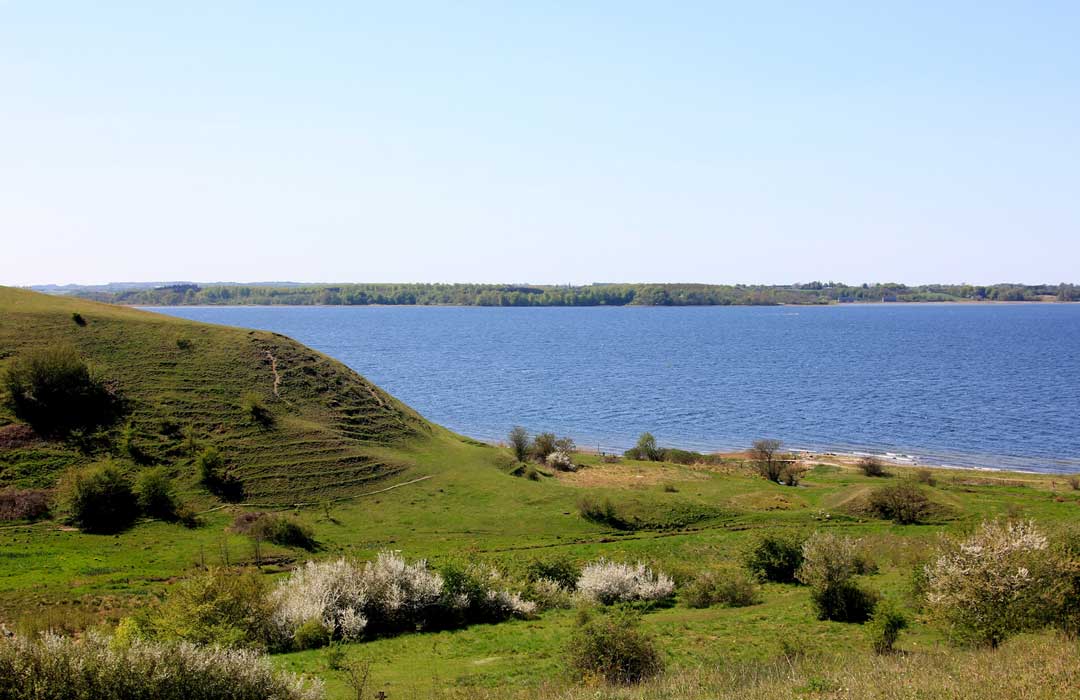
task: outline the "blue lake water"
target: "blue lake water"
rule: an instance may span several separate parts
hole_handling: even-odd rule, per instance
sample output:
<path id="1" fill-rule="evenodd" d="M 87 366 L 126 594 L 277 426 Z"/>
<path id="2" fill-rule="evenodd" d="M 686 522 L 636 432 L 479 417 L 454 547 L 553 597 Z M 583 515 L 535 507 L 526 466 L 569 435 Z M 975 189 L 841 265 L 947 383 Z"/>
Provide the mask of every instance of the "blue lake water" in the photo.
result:
<path id="1" fill-rule="evenodd" d="M 152 310 L 206 322 L 270 330 L 285 334 L 344 362 L 436 422 L 461 433 L 483 439 L 501 439 L 513 424 L 570 435 L 580 444 L 617 450 L 631 446 L 640 432 L 653 431 L 661 445 L 703 450 L 741 449 L 758 437 L 779 437 L 788 447 L 821 450 L 909 454 L 929 463 L 1080 472 L 1080 305 L 880 305 L 817 307 L 545 308 L 409 307 L 177 307 Z"/>

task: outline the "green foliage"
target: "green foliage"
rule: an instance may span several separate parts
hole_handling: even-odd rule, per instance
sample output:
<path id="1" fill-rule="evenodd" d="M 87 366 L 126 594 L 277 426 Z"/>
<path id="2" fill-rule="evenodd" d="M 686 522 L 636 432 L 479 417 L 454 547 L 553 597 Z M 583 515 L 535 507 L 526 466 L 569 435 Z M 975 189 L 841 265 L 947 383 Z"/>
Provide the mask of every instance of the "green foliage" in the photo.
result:
<path id="1" fill-rule="evenodd" d="M 120 403 L 100 380 L 92 376 L 85 362 L 70 348 L 52 348 L 19 356 L 3 374 L 8 404 L 16 416 L 28 423 L 40 434 L 52 436 L 64 436 L 76 430 L 86 430 L 110 424 L 120 412 Z"/>
<path id="2" fill-rule="evenodd" d="M 176 520 L 179 505 L 174 486 L 165 469 L 158 467 L 140 472 L 136 478 L 135 487 L 139 507 L 144 514 L 164 520 Z"/>
<path id="3" fill-rule="evenodd" d="M 624 454 L 625 457 L 632 459 L 655 461 L 659 460 L 662 454 L 657 445 L 656 438 L 650 433 L 646 432 L 641 434 L 634 448 L 627 450 Z"/>
<path id="4" fill-rule="evenodd" d="M 749 452 L 751 464 L 761 476 L 773 482 L 780 483 L 787 463 L 780 452 L 781 441 L 773 439 L 759 439 L 754 442 Z"/>
<path id="5" fill-rule="evenodd" d="M 266 541 L 283 546 L 300 548 L 311 551 L 318 548 L 311 527 L 289 516 L 269 513 L 244 513 L 237 516 L 233 528 L 236 532 L 247 535 L 252 538 L 259 541 Z"/>
<path id="6" fill-rule="evenodd" d="M 243 500 L 244 496 L 243 483 L 234 475 L 224 470 L 224 460 L 216 447 L 211 446 L 204 449 L 196 459 L 196 468 L 199 480 L 210 492 L 227 502 L 238 502 Z"/>
<path id="7" fill-rule="evenodd" d="M 874 477 L 886 477 L 888 474 L 881 460 L 872 456 L 868 456 L 859 460 L 858 465 L 859 468 L 865 476 Z"/>
<path id="8" fill-rule="evenodd" d="M 744 563 L 749 572 L 759 580 L 780 583 L 797 583 L 796 575 L 803 562 L 802 540 L 779 535 L 764 535 L 749 548 L 744 556 Z"/>
<path id="9" fill-rule="evenodd" d="M 71 521 L 83 531 L 95 533 L 114 533 L 125 529 L 131 525 L 138 515 L 138 503 L 130 479 L 115 465 L 107 463 L 79 470 L 69 476 L 62 488 L 62 499 Z"/>
<path id="10" fill-rule="evenodd" d="M 536 435 L 533 439 L 531 450 L 533 457 L 539 461 L 543 462 L 551 454 L 556 451 L 556 437 L 554 433 L 544 432 Z"/>
<path id="11" fill-rule="evenodd" d="M 84 317 L 80 313 L 76 312 L 72 312 L 71 316 L 73 321 L 76 325 L 81 327 L 85 327 L 87 323 Z"/>
<path id="12" fill-rule="evenodd" d="M 237 571 L 224 568 L 213 568 L 171 586 L 164 602 L 150 613 L 144 624 L 147 635 L 152 638 L 167 641 L 182 641 L 205 645 L 214 644 L 226 647 L 241 647 L 257 649 L 277 648 L 281 643 L 275 636 L 271 620 L 273 605 L 269 599 L 265 580 L 257 572 L 250 570 Z"/>
<path id="13" fill-rule="evenodd" d="M 320 619 L 313 618 L 301 625 L 295 630 L 293 640 L 293 645 L 295 649 L 301 651 L 321 648 L 330 643 L 330 632 Z"/>
<path id="14" fill-rule="evenodd" d="M 889 602 L 883 602 L 878 604 L 866 627 L 866 631 L 875 652 L 879 654 L 885 654 L 894 652 L 894 645 L 899 637 L 900 632 L 908 626 L 908 620 L 898 608 Z"/>
<path id="15" fill-rule="evenodd" d="M 924 522 L 934 512 L 933 504 L 923 491 L 915 484 L 908 482 L 899 482 L 876 490 L 870 495 L 868 503 L 870 510 L 879 518 L 891 520 L 899 524 L 916 524 Z"/>
<path id="16" fill-rule="evenodd" d="M 530 440 L 528 432 L 523 426 L 514 426 L 510 431 L 508 435 L 508 441 L 516 460 L 522 462 L 527 460 L 530 448 Z"/>
<path id="17" fill-rule="evenodd" d="M 621 515 L 613 502 L 607 498 L 601 500 L 589 496 L 585 496 L 578 500 L 578 510 L 581 517 L 592 522 L 608 526 L 620 530 L 630 530 L 635 528 L 635 523 Z"/>
<path id="18" fill-rule="evenodd" d="M 878 597 L 876 593 L 863 589 L 855 582 L 854 577 L 867 570 L 867 564 L 859 549 L 858 541 L 828 532 L 817 532 L 803 544 L 803 563 L 797 574 L 799 580 L 811 588 L 811 599 L 819 619 L 855 623 L 865 622 L 873 613 Z"/>
<path id="19" fill-rule="evenodd" d="M 580 571 L 578 563 L 568 556 L 563 555 L 551 558 L 539 559 L 533 559 L 525 567 L 526 575 L 530 582 L 534 582 L 543 579 L 554 581 L 567 591 L 574 591 Z"/>
<path id="20" fill-rule="evenodd" d="M 579 617 L 578 625 L 567 646 L 568 665 L 577 674 L 586 678 L 594 678 L 613 684 L 635 684 L 657 675 L 663 670 L 663 658 L 654 640 L 640 629 L 640 616 L 628 610 L 619 610 L 604 614 L 582 613 Z"/>
<path id="21" fill-rule="evenodd" d="M 272 427 L 274 423 L 274 417 L 259 395 L 253 392 L 246 392 L 241 399 L 241 406 L 244 413 L 250 421 L 264 428 Z"/>
<path id="22" fill-rule="evenodd" d="M 693 608 L 705 608 L 717 605 L 728 607 L 744 607 L 757 604 L 762 600 L 756 583 L 743 575 L 733 573 L 707 572 L 696 577 L 681 591 L 680 596 L 687 606 Z"/>

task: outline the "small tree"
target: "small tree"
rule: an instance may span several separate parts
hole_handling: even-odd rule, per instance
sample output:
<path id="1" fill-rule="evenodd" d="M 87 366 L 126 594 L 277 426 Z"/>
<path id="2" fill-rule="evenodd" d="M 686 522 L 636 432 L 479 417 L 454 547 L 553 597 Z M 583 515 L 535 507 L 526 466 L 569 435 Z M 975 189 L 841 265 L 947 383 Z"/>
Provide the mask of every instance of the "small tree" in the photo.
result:
<path id="1" fill-rule="evenodd" d="M 553 433 L 545 432 L 535 436 L 532 445 L 532 453 L 534 458 L 541 462 L 545 461 L 548 456 L 556 451 L 556 437 Z"/>
<path id="2" fill-rule="evenodd" d="M 933 505 L 930 500 L 916 484 L 903 482 L 877 489 L 869 496 L 869 507 L 877 517 L 892 520 L 899 524 L 915 524 L 923 522 L 929 517 L 933 510 Z"/>
<path id="3" fill-rule="evenodd" d="M 889 603 L 882 603 L 877 606 L 867 626 L 867 633 L 874 651 L 879 654 L 885 654 L 892 653 L 900 632 L 908 626 L 908 620 L 895 606 Z"/>
<path id="4" fill-rule="evenodd" d="M 750 573 L 760 580 L 781 583 L 794 583 L 798 581 L 796 575 L 803 562 L 803 540 L 775 535 L 766 535 L 756 542 L 747 552 L 744 558 L 745 564 Z"/>
<path id="5" fill-rule="evenodd" d="M 86 468 L 73 474 L 62 488 L 64 504 L 68 510 L 71 521 L 83 531 L 98 533 L 112 533 L 125 529 L 133 523 L 138 514 L 138 504 L 130 479 L 117 467 L 109 463 Z"/>
<path id="6" fill-rule="evenodd" d="M 858 468 L 862 471 L 864 475 L 871 477 L 883 477 L 888 476 L 883 463 L 877 458 L 870 455 L 859 460 L 858 464 Z"/>
<path id="7" fill-rule="evenodd" d="M 653 461 L 658 461 L 661 457 L 661 452 L 658 447 L 655 437 L 650 432 L 645 432 L 640 435 L 635 447 L 625 452 L 626 458 Z"/>
<path id="8" fill-rule="evenodd" d="M 780 456 L 781 441 L 773 439 L 759 439 L 754 442 L 750 452 L 750 461 L 760 475 L 773 482 L 780 483 L 784 473 L 784 463 Z"/>
<path id="9" fill-rule="evenodd" d="M 516 459 L 520 462 L 526 461 L 529 453 L 530 441 L 528 432 L 523 426 L 515 426 L 509 431 L 508 440 Z"/>

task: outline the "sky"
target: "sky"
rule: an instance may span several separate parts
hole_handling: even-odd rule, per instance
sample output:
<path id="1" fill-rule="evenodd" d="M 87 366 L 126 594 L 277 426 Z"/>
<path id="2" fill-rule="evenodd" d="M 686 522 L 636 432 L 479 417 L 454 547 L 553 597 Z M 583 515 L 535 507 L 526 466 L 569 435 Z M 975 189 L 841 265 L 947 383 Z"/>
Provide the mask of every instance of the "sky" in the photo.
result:
<path id="1" fill-rule="evenodd" d="M 58 0 L 0 0 L 0 284 L 85 283 L 147 280 L 574 283 L 634 281 L 780 284 L 813 280 L 935 282 L 1080 283 L 1080 2 L 558 2 L 65 2 Z"/>

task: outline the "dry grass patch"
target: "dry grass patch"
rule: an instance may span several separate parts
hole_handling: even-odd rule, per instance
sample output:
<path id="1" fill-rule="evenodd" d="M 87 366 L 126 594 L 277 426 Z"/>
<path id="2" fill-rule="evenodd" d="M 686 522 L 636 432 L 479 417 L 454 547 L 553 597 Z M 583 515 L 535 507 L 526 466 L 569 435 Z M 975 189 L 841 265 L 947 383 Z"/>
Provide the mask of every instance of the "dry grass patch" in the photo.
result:
<path id="1" fill-rule="evenodd" d="M 710 477 L 705 473 L 659 463 L 644 465 L 629 463 L 620 464 L 598 464 L 573 472 L 557 472 L 556 476 L 561 483 L 583 488 L 609 487 L 618 488 L 637 488 L 658 487 L 670 482 L 704 481 Z"/>

